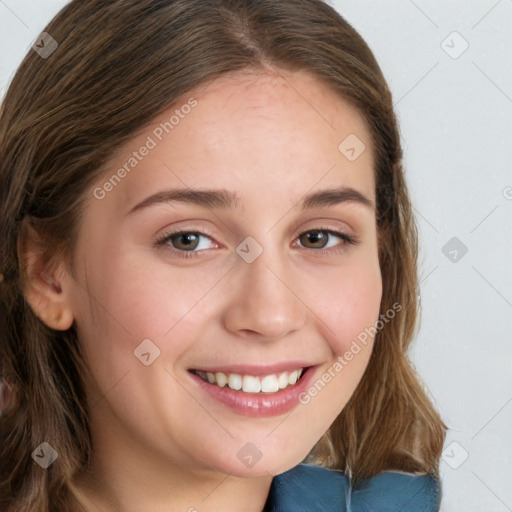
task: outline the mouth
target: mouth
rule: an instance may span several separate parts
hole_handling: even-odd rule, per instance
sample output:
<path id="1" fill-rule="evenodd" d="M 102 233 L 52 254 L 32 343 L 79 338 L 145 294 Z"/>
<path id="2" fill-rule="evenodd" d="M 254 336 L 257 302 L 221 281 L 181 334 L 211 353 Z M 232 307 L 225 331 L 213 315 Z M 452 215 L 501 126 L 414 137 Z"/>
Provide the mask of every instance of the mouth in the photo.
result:
<path id="1" fill-rule="evenodd" d="M 257 376 L 248 374 L 234 373 L 222 371 L 212 372 L 193 369 L 189 371 L 211 385 L 221 388 L 228 388 L 234 391 L 239 391 L 243 393 L 260 394 L 269 394 L 276 393 L 296 385 L 308 369 L 308 367 L 293 370 Z"/>
<path id="2" fill-rule="evenodd" d="M 223 408 L 225 407 L 236 415 L 258 417 L 272 417 L 287 413 L 301 404 L 300 398 L 306 391 L 319 372 L 320 365 L 310 366 L 297 362 L 272 365 L 266 367 L 256 366 L 237 365 L 230 368 L 201 369 L 197 368 L 188 370 L 191 385 L 200 395 L 205 400 Z"/>

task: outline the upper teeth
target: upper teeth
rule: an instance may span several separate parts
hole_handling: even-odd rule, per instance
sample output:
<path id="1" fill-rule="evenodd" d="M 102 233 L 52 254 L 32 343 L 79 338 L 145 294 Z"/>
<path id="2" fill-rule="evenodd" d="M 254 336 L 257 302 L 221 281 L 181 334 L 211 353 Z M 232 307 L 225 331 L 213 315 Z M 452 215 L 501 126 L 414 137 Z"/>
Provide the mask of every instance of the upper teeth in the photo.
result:
<path id="1" fill-rule="evenodd" d="M 272 374 L 259 377 L 250 375 L 242 375 L 234 373 L 215 372 L 217 373 L 196 371 L 198 375 L 212 384 L 222 387 L 227 386 L 234 390 L 240 390 L 244 392 L 256 393 L 263 392 L 276 392 L 279 390 L 295 384 L 303 372 L 303 368 L 289 372 L 285 372 L 278 374 Z"/>

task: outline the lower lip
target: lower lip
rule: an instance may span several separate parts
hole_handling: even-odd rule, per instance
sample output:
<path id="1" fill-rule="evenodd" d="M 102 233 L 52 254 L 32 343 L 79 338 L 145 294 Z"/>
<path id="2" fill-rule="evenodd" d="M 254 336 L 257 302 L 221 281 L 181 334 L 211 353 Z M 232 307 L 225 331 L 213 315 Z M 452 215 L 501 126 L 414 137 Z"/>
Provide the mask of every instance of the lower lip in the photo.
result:
<path id="1" fill-rule="evenodd" d="M 236 413 L 247 416 L 260 417 L 269 417 L 284 414 L 290 411 L 299 404 L 299 397 L 308 387 L 313 377 L 315 367 L 309 367 L 305 371 L 297 383 L 274 393 L 249 393 L 233 390 L 227 387 L 222 388 L 216 385 L 205 381 L 200 377 L 190 372 L 188 372 L 194 383 L 210 397 L 228 407 Z"/>

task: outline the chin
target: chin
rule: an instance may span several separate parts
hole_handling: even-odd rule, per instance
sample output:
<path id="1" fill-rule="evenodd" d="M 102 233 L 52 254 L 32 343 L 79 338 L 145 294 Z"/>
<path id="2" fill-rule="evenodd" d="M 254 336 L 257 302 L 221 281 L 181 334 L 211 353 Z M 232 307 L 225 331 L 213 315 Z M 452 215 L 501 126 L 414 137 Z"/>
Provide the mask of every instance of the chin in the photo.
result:
<path id="1" fill-rule="evenodd" d="M 281 443 L 280 448 L 275 447 L 276 442 L 279 443 L 277 439 L 273 443 L 269 443 L 268 438 L 266 443 L 262 442 L 259 449 L 256 444 L 249 442 L 235 443 L 236 447 L 225 449 L 225 453 L 231 454 L 219 460 L 218 452 L 213 455 L 210 467 L 214 467 L 217 471 L 237 477 L 244 478 L 252 478 L 274 476 L 285 472 L 299 464 L 307 457 L 309 450 L 296 451 L 291 452 L 285 443 Z M 315 443 L 311 443 L 312 448 Z"/>

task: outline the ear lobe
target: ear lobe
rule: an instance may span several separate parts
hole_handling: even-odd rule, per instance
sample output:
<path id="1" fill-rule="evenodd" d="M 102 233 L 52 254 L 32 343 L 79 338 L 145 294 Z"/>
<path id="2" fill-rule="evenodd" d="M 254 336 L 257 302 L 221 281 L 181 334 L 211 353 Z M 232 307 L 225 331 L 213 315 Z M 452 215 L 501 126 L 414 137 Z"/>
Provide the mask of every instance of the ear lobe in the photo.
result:
<path id="1" fill-rule="evenodd" d="M 36 315 L 49 327 L 56 330 L 66 330 L 70 328 L 73 322 L 73 312 L 66 293 L 67 289 L 64 285 L 66 273 L 61 262 L 57 265 L 48 263 L 47 250 L 32 227 L 27 225 L 24 229 L 23 241 L 18 244 L 18 252 L 23 265 L 23 292 L 27 301 Z"/>

